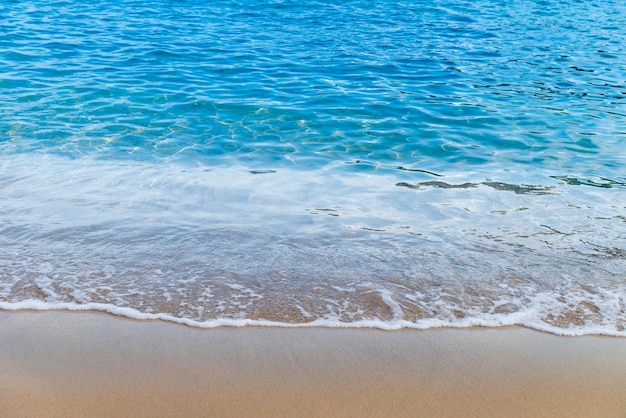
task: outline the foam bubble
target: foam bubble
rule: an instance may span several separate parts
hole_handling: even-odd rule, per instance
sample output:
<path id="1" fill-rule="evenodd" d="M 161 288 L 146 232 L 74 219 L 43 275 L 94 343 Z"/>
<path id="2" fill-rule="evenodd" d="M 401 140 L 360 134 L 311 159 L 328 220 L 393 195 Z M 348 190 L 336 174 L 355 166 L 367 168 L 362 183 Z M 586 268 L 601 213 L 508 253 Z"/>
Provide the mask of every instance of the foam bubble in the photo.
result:
<path id="1" fill-rule="evenodd" d="M 331 168 L 303 171 L 282 169 L 256 176 L 249 167 L 212 168 L 195 166 L 67 159 L 52 156 L 16 155 L 0 161 L 0 185 L 4 198 L 0 203 L 0 309 L 98 310 L 139 319 L 161 319 L 200 327 L 252 325 L 411 328 L 521 325 L 565 335 L 600 334 L 625 336 L 626 206 L 626 190 L 560 182 L 545 173 L 536 188 L 509 187 L 511 177 L 487 184 L 475 173 L 451 175 L 440 180 L 453 188 L 422 180 L 428 173 L 402 171 L 404 177 L 358 173 L 346 175 Z M 417 187 L 398 186 L 399 180 Z M 455 187 L 469 182 L 473 187 Z"/>

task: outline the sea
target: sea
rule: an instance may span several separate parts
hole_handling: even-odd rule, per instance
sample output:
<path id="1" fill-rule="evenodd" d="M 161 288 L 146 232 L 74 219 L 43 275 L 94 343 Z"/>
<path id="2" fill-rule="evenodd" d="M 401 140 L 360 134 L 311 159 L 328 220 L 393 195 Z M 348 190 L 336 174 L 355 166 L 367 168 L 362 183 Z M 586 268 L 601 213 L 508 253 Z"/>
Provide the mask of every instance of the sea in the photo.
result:
<path id="1" fill-rule="evenodd" d="M 0 310 L 72 310 L 101 311 L 137 319 L 170 321 L 197 327 L 243 326 L 407 328 L 522 326 L 561 335 L 626 335 L 626 3 L 620 0 L 7 0 L 0 2 Z"/>

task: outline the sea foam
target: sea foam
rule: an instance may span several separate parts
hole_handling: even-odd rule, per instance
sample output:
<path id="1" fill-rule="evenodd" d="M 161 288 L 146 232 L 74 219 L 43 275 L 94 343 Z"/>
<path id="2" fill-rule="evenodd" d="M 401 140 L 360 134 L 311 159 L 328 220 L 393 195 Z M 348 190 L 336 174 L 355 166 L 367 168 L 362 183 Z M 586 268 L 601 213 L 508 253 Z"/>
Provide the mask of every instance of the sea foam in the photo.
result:
<path id="1" fill-rule="evenodd" d="M 545 175 L 541 194 L 528 186 L 505 183 L 461 187 L 454 177 L 444 185 L 423 180 L 429 174 L 408 172 L 400 179 L 416 187 L 398 186 L 398 176 L 365 174 L 339 175 L 331 170 L 296 171 L 284 169 L 258 175 L 243 167 L 213 168 L 172 164 L 131 163 L 32 155 L 1 160 L 0 181 L 6 198 L 0 203 L 2 252 L 0 297 L 2 309 L 48 309 L 97 310 L 139 319 L 160 319 L 202 327 L 255 325 L 294 326 L 373 327 L 381 329 L 521 325 L 565 335 L 597 334 L 625 335 L 625 291 L 622 273 L 626 268 L 623 252 L 626 221 L 622 218 L 625 190 L 569 184 Z"/>

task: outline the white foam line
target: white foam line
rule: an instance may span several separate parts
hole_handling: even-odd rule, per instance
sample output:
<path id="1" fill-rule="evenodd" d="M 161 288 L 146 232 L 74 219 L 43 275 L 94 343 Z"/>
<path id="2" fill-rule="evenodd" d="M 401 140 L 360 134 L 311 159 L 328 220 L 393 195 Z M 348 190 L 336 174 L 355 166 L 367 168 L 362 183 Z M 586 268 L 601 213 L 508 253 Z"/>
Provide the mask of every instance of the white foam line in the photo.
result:
<path id="1" fill-rule="evenodd" d="M 223 318 L 202 322 L 187 318 L 180 318 L 161 313 L 152 314 L 144 313 L 128 307 L 118 307 L 114 305 L 97 303 L 78 304 L 74 303 L 48 303 L 36 300 L 28 300 L 16 303 L 0 302 L 0 310 L 11 311 L 31 310 L 38 311 L 83 311 L 104 312 L 114 315 L 139 320 L 160 320 L 200 328 L 241 327 L 264 327 L 307 328 L 311 327 L 324 328 L 369 328 L 392 331 L 403 329 L 425 330 L 439 328 L 460 328 L 480 327 L 493 328 L 516 325 L 562 336 L 580 336 L 597 335 L 619 337 L 626 337 L 626 331 L 608 330 L 599 326 L 582 328 L 560 328 L 525 320 L 515 320 L 515 318 L 529 316 L 523 314 L 505 317 L 501 316 L 488 318 L 471 318 L 452 321 L 445 321 L 433 318 L 421 320 L 416 323 L 398 319 L 390 321 L 373 320 L 363 320 L 352 322 L 343 322 L 331 319 L 319 319 L 305 323 L 286 323 L 264 320 L 238 319 L 231 319 Z"/>

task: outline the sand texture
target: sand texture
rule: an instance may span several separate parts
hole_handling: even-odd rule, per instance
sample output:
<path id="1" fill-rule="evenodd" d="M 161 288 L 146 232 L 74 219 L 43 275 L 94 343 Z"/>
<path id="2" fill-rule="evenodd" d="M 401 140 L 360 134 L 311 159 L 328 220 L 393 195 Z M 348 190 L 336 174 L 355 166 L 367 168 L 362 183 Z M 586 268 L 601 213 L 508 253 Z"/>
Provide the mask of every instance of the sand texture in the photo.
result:
<path id="1" fill-rule="evenodd" d="M 45 312 L 0 312 L 0 417 L 368 417 L 465 416 L 626 417 L 626 339 L 603 337 L 561 337 L 521 328 L 408 331 L 389 332 L 376 330 L 247 328 L 202 330 L 156 321 L 135 321 L 94 313 Z"/>

